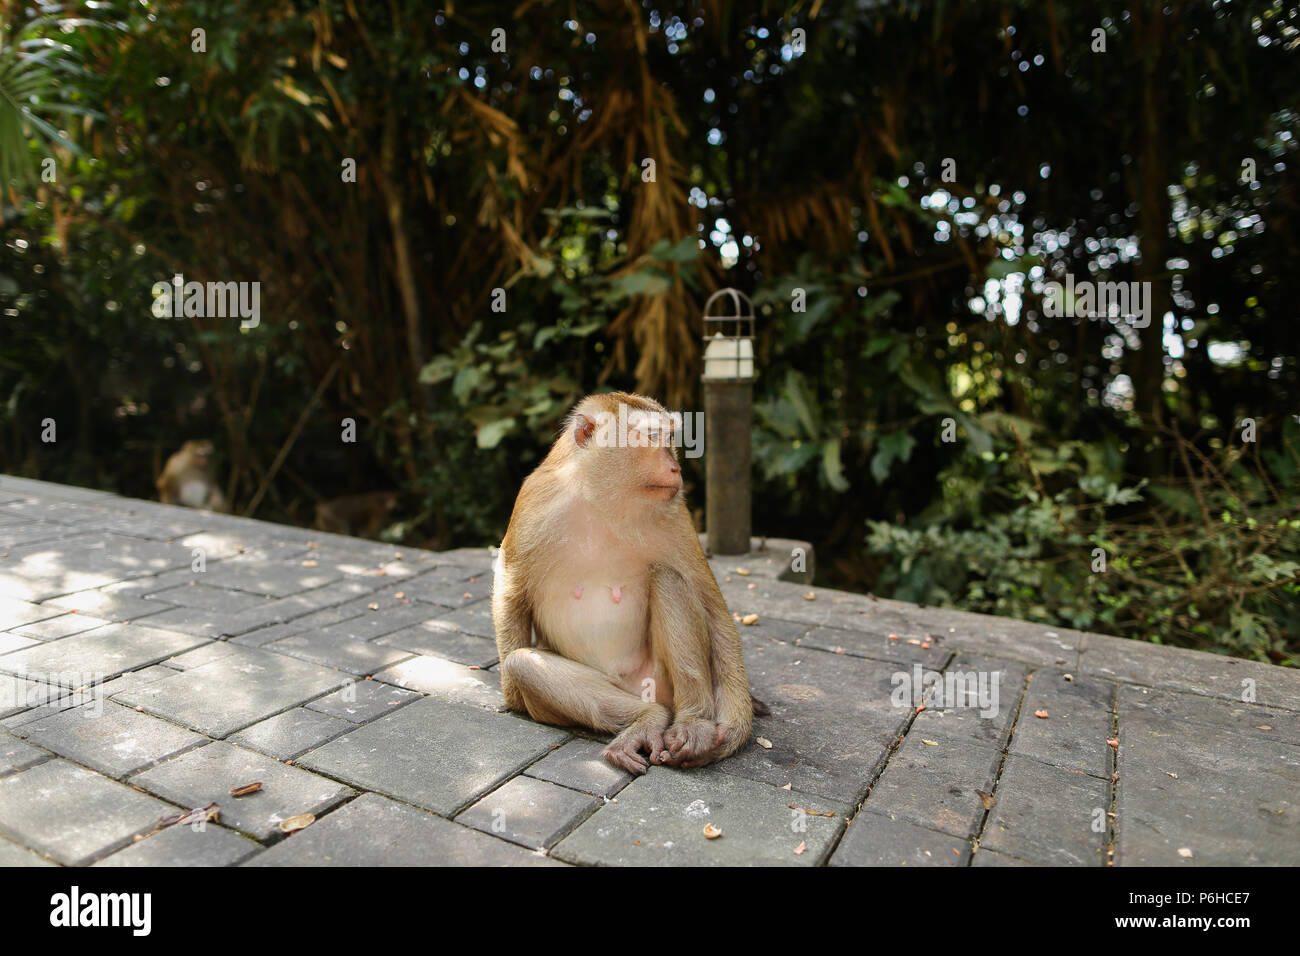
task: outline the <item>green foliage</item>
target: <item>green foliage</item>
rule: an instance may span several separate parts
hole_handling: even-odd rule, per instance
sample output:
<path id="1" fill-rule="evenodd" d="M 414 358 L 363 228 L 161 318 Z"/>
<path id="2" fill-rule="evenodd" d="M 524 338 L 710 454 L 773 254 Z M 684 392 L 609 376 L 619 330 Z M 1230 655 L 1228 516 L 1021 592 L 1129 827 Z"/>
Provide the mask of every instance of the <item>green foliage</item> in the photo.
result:
<path id="1" fill-rule="evenodd" d="M 1300 622 L 1300 525 L 1288 503 L 1300 490 L 1291 469 L 1269 469 L 1271 476 L 1243 457 L 1225 453 L 1218 463 L 1219 482 L 1189 482 L 1191 489 L 1169 485 L 1120 485 L 1104 464 L 1106 449 L 1075 443 L 1055 456 L 1002 454 L 980 483 L 997 503 L 992 510 L 970 494 L 971 467 L 960 460 L 942 474 L 944 500 L 927 521 L 902 526 L 882 521 L 869 522 L 868 548 L 887 562 L 879 587 L 901 600 L 952 607 L 1069 627 L 1217 650 L 1254 659 L 1300 665 L 1300 650 L 1293 640 Z M 1291 461 L 1300 456 L 1300 430 L 1288 419 L 1284 445 Z M 1061 490 L 1047 492 L 1044 481 Z M 1280 483 L 1269 492 L 1268 479 Z"/>

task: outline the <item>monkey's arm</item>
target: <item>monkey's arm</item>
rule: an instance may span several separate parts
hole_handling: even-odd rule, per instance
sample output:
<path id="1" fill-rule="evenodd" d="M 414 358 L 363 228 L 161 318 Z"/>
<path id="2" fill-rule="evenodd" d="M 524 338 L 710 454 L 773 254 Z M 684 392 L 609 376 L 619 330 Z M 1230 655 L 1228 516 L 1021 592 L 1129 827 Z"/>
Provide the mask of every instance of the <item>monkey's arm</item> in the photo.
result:
<path id="1" fill-rule="evenodd" d="M 499 661 L 504 662 L 513 651 L 532 646 L 532 618 L 531 607 L 523 588 L 518 585 L 514 579 L 509 565 L 501 553 L 495 570 L 492 598 L 492 614 Z M 501 667 L 502 689 L 506 704 L 511 710 L 526 711 L 524 699 L 506 668 Z"/>
<path id="2" fill-rule="evenodd" d="M 703 604 L 684 576 L 674 568 L 666 565 L 651 567 L 650 583 L 649 630 L 656 660 L 666 672 L 672 687 L 672 707 L 675 721 L 714 721 L 714 698 L 710 670 L 710 654 L 707 621 Z"/>
<path id="3" fill-rule="evenodd" d="M 174 504 L 175 500 L 171 492 L 174 481 L 172 474 L 171 464 L 170 459 L 156 480 L 155 485 L 158 491 L 160 502 L 167 504 Z"/>
<path id="4" fill-rule="evenodd" d="M 705 602 L 712 657 L 712 678 L 717 700 L 717 719 L 722 737 L 715 759 L 727 756 L 739 748 L 748 738 L 752 727 L 754 706 L 743 658 L 742 643 L 737 625 L 728 610 L 720 592 L 714 582 L 713 593 L 705 597 Z"/>

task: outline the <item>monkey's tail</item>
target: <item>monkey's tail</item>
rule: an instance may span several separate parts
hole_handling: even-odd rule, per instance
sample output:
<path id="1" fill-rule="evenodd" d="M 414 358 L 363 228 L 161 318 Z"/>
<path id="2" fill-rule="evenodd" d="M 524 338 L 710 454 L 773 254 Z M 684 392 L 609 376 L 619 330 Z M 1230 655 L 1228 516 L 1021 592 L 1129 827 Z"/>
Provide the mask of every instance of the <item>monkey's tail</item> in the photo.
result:
<path id="1" fill-rule="evenodd" d="M 752 708 L 754 716 L 768 716 L 771 712 L 769 707 L 763 702 L 755 697 L 751 694 L 751 698 Z"/>

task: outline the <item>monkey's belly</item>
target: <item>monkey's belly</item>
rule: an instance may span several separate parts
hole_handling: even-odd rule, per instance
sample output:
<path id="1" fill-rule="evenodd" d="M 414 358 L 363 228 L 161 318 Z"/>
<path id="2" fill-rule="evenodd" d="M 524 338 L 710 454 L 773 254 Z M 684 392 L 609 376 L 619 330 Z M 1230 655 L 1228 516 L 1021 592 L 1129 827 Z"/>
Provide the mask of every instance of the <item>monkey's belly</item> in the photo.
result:
<path id="1" fill-rule="evenodd" d="M 654 664 L 649 639 L 647 590 L 643 584 L 622 585 L 589 580 L 579 581 L 556 583 L 549 592 L 555 596 L 537 606 L 537 629 L 554 651 L 571 660 L 582 663 L 601 671 L 629 692 L 641 694 L 643 681 L 654 676 Z"/>
<path id="2" fill-rule="evenodd" d="M 206 481 L 198 480 L 191 480 L 180 483 L 178 498 L 183 505 L 193 508 L 204 508 L 208 502 L 209 486 Z"/>

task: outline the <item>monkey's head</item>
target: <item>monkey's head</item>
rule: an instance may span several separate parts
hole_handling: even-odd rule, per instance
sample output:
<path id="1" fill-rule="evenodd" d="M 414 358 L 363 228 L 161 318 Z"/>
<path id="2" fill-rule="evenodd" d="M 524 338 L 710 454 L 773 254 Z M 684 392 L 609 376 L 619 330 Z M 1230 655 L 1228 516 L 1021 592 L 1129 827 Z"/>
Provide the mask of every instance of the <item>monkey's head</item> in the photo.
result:
<path id="1" fill-rule="evenodd" d="M 670 503 L 678 498 L 683 485 L 674 440 L 678 422 L 660 404 L 646 397 L 623 392 L 587 396 L 575 407 L 557 444 L 569 444 L 569 460 L 574 463 L 583 486 L 601 500 L 622 502 L 631 499 L 647 502 Z"/>
<path id="2" fill-rule="evenodd" d="M 185 442 L 182 449 L 190 454 L 190 455 L 203 461 L 210 460 L 214 452 L 214 445 L 210 440 L 205 439 L 201 440 L 190 440 Z"/>

